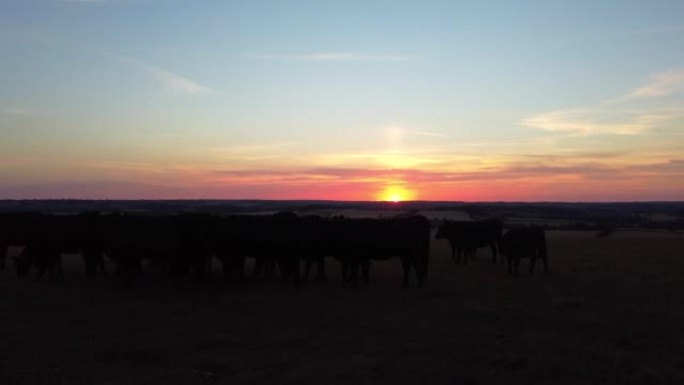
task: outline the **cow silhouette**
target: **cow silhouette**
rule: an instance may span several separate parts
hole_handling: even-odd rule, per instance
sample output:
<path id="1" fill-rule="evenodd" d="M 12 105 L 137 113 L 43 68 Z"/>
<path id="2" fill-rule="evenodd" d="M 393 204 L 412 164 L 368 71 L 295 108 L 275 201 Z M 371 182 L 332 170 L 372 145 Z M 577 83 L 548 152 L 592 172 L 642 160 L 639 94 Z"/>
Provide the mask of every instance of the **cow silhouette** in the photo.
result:
<path id="1" fill-rule="evenodd" d="M 499 262 L 503 265 L 503 257 L 499 251 L 503 226 L 500 220 L 470 221 L 453 221 L 445 220 L 439 227 L 435 235 L 435 240 L 447 239 L 452 249 L 452 259 L 456 264 L 460 263 L 462 256 L 464 264 L 467 264 L 469 259 L 474 257 L 478 248 L 485 247 L 490 247 L 492 254 L 492 262 L 495 264 L 499 255 Z"/>
<path id="2" fill-rule="evenodd" d="M 544 228 L 537 226 L 532 226 L 525 228 L 516 228 L 508 230 L 503 236 L 501 244 L 503 253 L 506 257 L 508 261 L 508 272 L 517 277 L 520 260 L 526 258 L 530 259 L 530 265 L 529 272 L 533 273 L 537 259 L 541 259 L 544 265 L 545 273 L 548 273 L 548 265 L 546 237 Z"/>

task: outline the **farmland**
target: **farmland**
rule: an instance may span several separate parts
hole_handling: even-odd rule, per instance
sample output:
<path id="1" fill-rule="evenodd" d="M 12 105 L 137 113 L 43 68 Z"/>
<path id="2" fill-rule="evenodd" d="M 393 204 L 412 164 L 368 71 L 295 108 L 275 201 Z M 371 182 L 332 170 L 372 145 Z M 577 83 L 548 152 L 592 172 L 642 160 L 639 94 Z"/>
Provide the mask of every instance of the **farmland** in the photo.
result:
<path id="1" fill-rule="evenodd" d="M 684 237 L 675 233 L 616 232 L 602 239 L 593 232 L 549 231 L 548 239 L 551 273 L 525 274 L 512 279 L 502 266 L 492 265 L 486 249 L 468 266 L 456 266 L 450 261 L 448 244 L 433 241 L 428 286 L 423 289 L 400 289 L 401 269 L 398 260 L 372 264 L 370 287 L 353 290 L 339 285 L 339 268 L 334 260 L 328 260 L 329 282 L 308 282 L 301 290 L 281 286 L 277 279 L 251 280 L 243 286 L 225 287 L 216 273 L 209 284 L 200 288 L 190 282 L 170 279 L 148 270 L 134 291 L 122 291 L 112 275 L 87 281 L 78 255 L 65 255 L 65 275 L 53 281 L 20 280 L 8 271 L 0 274 L 0 383 L 32 384 L 341 383 L 464 383 L 468 384 L 499 383 L 543 384 L 550 383 L 681 383 L 684 379 Z"/>

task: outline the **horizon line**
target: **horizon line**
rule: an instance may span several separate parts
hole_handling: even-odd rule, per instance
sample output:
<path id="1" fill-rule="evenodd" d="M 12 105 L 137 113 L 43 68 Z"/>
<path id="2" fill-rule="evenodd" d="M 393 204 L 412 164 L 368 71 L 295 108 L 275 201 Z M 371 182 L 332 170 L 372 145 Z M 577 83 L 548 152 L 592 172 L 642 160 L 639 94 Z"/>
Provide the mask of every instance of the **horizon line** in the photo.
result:
<path id="1" fill-rule="evenodd" d="M 175 202 L 179 201 L 186 202 L 289 202 L 351 203 L 381 203 L 395 205 L 400 205 L 408 203 L 448 203 L 481 204 L 485 203 L 494 204 L 498 203 L 551 204 L 565 204 L 569 203 L 576 204 L 601 204 L 624 203 L 679 203 L 684 204 L 684 200 L 623 200 L 601 201 L 574 201 L 570 200 L 562 201 L 544 200 L 526 201 L 522 200 L 518 201 L 514 200 L 478 201 L 448 200 L 405 200 L 396 202 L 385 200 L 341 200 L 319 199 L 268 199 L 246 198 L 228 198 L 224 199 L 210 198 L 179 198 L 175 199 L 171 198 L 159 199 L 146 198 L 136 199 L 131 198 L 111 199 L 81 198 L 0 198 L 0 202 L 31 202 L 64 201 L 97 202 L 117 201 L 120 202 Z"/>

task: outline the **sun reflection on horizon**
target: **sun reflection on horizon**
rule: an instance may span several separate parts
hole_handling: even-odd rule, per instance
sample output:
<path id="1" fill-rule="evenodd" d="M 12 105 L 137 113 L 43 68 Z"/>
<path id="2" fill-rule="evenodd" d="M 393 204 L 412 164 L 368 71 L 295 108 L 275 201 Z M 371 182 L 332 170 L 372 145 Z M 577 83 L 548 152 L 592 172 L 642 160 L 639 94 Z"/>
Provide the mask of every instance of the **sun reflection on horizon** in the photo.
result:
<path id="1" fill-rule="evenodd" d="M 376 199 L 379 201 L 391 202 L 396 203 L 404 201 L 413 200 L 415 195 L 414 192 L 400 186 L 392 185 L 393 186 L 388 186 L 382 190 L 377 194 Z"/>

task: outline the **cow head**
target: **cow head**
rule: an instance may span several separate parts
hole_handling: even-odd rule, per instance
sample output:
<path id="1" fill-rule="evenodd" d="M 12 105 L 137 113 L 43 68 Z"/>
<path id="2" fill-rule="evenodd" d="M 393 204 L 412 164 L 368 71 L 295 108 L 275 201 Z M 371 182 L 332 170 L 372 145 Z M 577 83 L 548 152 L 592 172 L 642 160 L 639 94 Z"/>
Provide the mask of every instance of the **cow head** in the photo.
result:
<path id="1" fill-rule="evenodd" d="M 435 235 L 435 239 L 437 240 L 444 239 L 448 237 L 448 229 L 451 221 L 445 220 L 439 227 Z"/>

